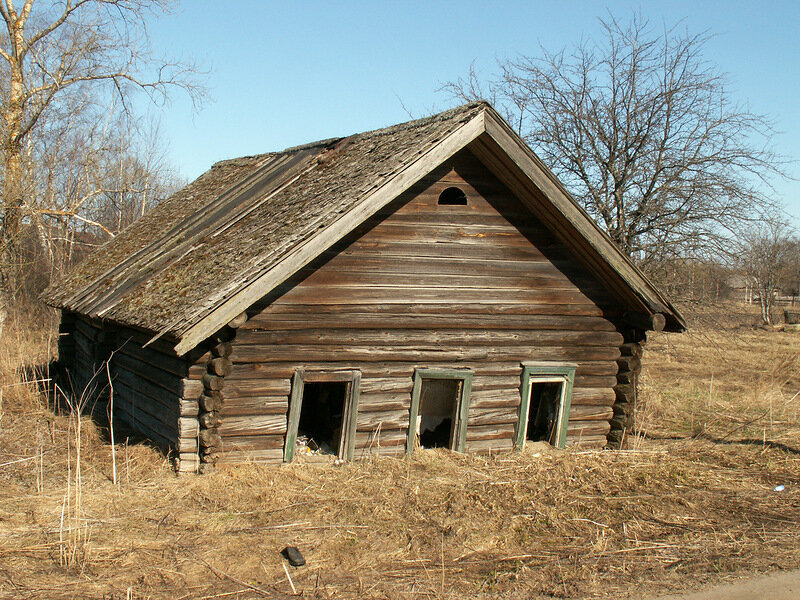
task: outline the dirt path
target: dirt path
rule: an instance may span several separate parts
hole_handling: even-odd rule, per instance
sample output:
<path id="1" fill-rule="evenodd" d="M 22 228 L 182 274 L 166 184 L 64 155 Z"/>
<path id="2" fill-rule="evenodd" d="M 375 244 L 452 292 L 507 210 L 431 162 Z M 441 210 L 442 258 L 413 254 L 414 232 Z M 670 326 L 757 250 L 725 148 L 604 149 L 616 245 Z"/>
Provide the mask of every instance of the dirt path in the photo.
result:
<path id="1" fill-rule="evenodd" d="M 800 599 L 800 570 L 765 575 L 738 583 L 719 586 L 705 590 L 681 595 L 660 596 L 651 600 L 795 600 Z"/>

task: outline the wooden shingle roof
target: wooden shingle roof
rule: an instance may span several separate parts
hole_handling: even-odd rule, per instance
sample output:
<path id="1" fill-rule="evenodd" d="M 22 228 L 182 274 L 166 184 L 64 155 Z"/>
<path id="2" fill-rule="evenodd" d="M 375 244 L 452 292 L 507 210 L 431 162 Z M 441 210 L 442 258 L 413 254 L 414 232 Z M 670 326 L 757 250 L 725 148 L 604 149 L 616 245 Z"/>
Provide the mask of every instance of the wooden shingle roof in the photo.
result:
<path id="1" fill-rule="evenodd" d="M 64 280 L 50 286 L 42 296 L 48 304 L 86 315 L 148 330 L 176 341 L 176 352 L 185 353 L 304 266 L 452 155 L 467 146 L 539 215 L 544 211 L 544 221 L 574 247 L 583 261 L 600 275 L 611 274 L 610 284 L 633 311 L 666 314 L 668 329 L 680 330 L 685 326 L 679 313 L 594 224 L 543 164 L 488 104 L 481 102 L 460 107 L 427 118 L 353 136 L 327 140 L 279 152 L 223 161 L 152 210 L 75 268 Z"/>

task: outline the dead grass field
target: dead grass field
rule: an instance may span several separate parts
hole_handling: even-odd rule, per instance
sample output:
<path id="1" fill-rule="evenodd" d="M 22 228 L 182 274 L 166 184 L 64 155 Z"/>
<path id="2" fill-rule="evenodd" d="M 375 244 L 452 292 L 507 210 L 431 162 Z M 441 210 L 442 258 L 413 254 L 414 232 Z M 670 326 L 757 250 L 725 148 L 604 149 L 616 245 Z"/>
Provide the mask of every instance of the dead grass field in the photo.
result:
<path id="1" fill-rule="evenodd" d="M 489 457 L 426 451 L 404 460 L 384 459 L 339 466 L 240 466 L 204 476 L 175 477 L 166 459 L 148 446 L 116 441 L 118 485 L 112 483 L 111 448 L 96 425 L 84 417 L 77 445 L 75 418 L 53 414 L 33 386 L 20 384 L 22 358 L 8 348 L 19 348 L 27 363 L 47 361 L 49 332 L 5 332 L 18 344 L 4 344 L 0 363 L 0 598 L 176 599 L 181 598 L 481 598 L 632 598 L 797 566 L 800 557 L 800 334 L 736 328 L 739 318 L 699 315 L 689 335 L 650 335 L 640 390 L 646 405 L 629 451 L 532 450 Z M 308 565 L 285 573 L 280 550 L 288 545 L 300 547 Z"/>

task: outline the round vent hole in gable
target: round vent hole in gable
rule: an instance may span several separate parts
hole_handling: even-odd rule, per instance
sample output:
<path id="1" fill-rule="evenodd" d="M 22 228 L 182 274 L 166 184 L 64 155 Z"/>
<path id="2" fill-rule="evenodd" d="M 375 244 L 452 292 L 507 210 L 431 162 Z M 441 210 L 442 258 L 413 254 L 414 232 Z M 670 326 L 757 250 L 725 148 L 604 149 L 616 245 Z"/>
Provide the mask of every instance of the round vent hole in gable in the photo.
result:
<path id="1" fill-rule="evenodd" d="M 438 205 L 461 206 L 466 206 L 468 203 L 466 195 L 463 190 L 457 187 L 447 187 L 439 196 L 438 201 Z"/>

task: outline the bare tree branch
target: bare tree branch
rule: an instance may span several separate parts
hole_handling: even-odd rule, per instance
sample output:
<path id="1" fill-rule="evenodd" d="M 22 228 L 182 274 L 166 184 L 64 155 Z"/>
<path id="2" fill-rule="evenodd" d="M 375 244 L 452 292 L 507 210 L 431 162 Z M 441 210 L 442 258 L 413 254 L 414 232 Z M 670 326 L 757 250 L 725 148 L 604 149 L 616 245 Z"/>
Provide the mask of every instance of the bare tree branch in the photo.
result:
<path id="1" fill-rule="evenodd" d="M 739 223 L 773 213 L 776 205 L 768 200 L 771 178 L 784 176 L 785 159 L 771 150 L 773 128 L 769 120 L 730 100 L 724 76 L 702 56 L 710 34 L 688 34 L 677 26 L 654 33 L 646 20 L 635 14 L 628 23 L 620 23 L 612 15 L 602 20 L 603 40 L 585 40 L 555 53 L 542 48 L 539 57 L 522 56 L 498 62 L 499 73 L 484 84 L 472 65 L 467 77 L 443 85 L 442 90 L 457 99 L 474 100 L 490 90 L 498 107 L 563 181 L 580 203 L 600 222 L 622 250 L 645 265 L 676 253 L 701 250 L 722 243 Z"/>
<path id="2" fill-rule="evenodd" d="M 106 115 L 115 115 L 115 126 L 135 127 L 132 97 L 142 93 L 154 103 L 165 102 L 173 90 L 185 91 L 196 105 L 205 93 L 195 80 L 197 70 L 193 65 L 161 58 L 154 53 L 147 34 L 148 19 L 169 10 L 178 0 L 25 0 L 21 7 L 12 0 L 0 0 L 3 30 L 0 41 L 0 135 L 0 157 L 2 161 L 2 200 L 0 206 L 0 309 L 11 301 L 20 282 L 24 281 L 21 233 L 26 224 L 35 223 L 41 235 L 56 223 L 59 228 L 70 221 L 110 236 L 159 196 L 151 190 L 151 174 L 128 158 L 121 140 L 116 150 L 86 146 L 86 142 L 110 139 L 96 128 Z M 76 152 L 70 163 L 60 163 L 54 158 L 62 152 Z M 116 174 L 127 179 L 114 182 L 109 164 L 117 164 Z M 70 239 L 63 230 L 53 231 L 53 236 Z M 128 201 L 136 203 L 134 211 L 124 207 Z M 122 109 L 124 120 L 116 119 Z M 56 191 L 57 184 L 66 186 Z"/>

